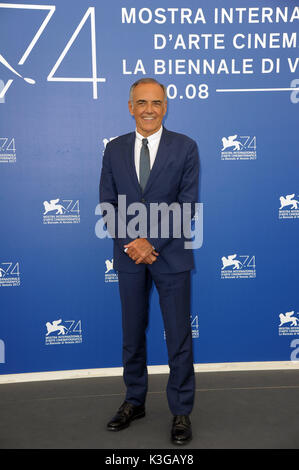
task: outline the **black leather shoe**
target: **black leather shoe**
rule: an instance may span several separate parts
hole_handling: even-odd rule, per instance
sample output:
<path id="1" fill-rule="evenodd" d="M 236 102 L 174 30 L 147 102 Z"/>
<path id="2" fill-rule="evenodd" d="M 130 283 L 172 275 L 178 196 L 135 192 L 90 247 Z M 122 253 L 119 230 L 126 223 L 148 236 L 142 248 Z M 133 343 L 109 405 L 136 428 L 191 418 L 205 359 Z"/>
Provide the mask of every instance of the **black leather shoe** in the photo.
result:
<path id="1" fill-rule="evenodd" d="M 121 406 L 116 414 L 112 419 L 107 425 L 107 429 L 110 431 L 118 431 L 127 428 L 133 420 L 141 418 L 145 416 L 145 409 L 144 405 L 136 406 L 130 403 L 125 401 Z"/>
<path id="2" fill-rule="evenodd" d="M 191 423 L 188 415 L 177 415 L 179 416 L 174 416 L 173 421 L 171 433 L 171 437 L 172 443 L 182 445 L 182 444 L 186 444 L 188 441 L 189 443 L 192 438 L 192 432 Z"/>

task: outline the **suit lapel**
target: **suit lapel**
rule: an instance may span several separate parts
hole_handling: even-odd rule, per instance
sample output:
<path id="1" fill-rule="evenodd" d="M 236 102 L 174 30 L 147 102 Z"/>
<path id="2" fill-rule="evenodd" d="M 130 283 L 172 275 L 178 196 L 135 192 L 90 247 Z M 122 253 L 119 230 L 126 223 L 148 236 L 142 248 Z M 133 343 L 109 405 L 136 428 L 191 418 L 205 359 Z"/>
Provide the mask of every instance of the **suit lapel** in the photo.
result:
<path id="1" fill-rule="evenodd" d="M 167 160 L 169 154 L 168 147 L 170 142 L 169 135 L 168 131 L 163 127 L 163 131 L 161 137 L 158 149 L 154 163 L 150 173 L 150 175 L 145 188 L 144 193 L 148 191 L 160 173 L 162 172 Z"/>
<path id="2" fill-rule="evenodd" d="M 141 187 L 140 187 L 136 172 L 135 163 L 135 131 L 128 136 L 126 147 L 126 154 L 125 156 L 126 162 L 131 179 L 132 182 L 140 194 L 141 194 Z"/>

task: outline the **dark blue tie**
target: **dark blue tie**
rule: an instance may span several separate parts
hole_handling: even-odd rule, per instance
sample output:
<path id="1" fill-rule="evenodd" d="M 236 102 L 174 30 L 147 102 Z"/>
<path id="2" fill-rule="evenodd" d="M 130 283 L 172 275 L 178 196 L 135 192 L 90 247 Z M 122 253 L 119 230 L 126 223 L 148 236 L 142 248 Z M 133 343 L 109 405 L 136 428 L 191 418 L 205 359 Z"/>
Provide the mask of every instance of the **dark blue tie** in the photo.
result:
<path id="1" fill-rule="evenodd" d="M 144 191 L 147 182 L 149 177 L 150 171 L 150 158 L 148 146 L 148 139 L 144 138 L 143 140 L 142 138 L 142 145 L 140 153 L 140 161 L 139 176 L 139 180 L 142 191 Z"/>

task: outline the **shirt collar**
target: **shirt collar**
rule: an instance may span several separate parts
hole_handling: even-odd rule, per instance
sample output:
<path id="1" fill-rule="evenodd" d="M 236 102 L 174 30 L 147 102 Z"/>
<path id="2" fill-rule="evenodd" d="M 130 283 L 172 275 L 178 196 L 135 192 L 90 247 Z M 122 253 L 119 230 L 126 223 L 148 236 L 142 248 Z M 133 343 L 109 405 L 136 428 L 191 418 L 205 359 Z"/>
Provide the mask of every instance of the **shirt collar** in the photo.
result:
<path id="1" fill-rule="evenodd" d="M 160 139 L 163 130 L 163 126 L 161 126 L 159 130 L 153 134 L 147 137 L 149 143 L 153 143 L 155 140 Z M 136 137 L 137 139 L 142 141 L 145 137 L 138 133 L 137 128 L 135 131 Z"/>

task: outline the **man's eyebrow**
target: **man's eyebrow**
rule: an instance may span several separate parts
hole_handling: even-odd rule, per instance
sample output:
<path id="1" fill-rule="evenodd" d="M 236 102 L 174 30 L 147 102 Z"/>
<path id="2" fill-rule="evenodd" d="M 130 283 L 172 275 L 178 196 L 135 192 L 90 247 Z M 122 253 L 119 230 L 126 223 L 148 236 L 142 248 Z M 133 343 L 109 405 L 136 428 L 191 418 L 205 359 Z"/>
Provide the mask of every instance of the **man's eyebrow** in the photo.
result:
<path id="1" fill-rule="evenodd" d="M 138 102 L 136 103 L 144 103 L 148 101 L 149 101 L 151 100 L 140 99 L 136 101 Z M 150 102 L 155 103 L 162 103 L 162 100 L 153 100 Z"/>

